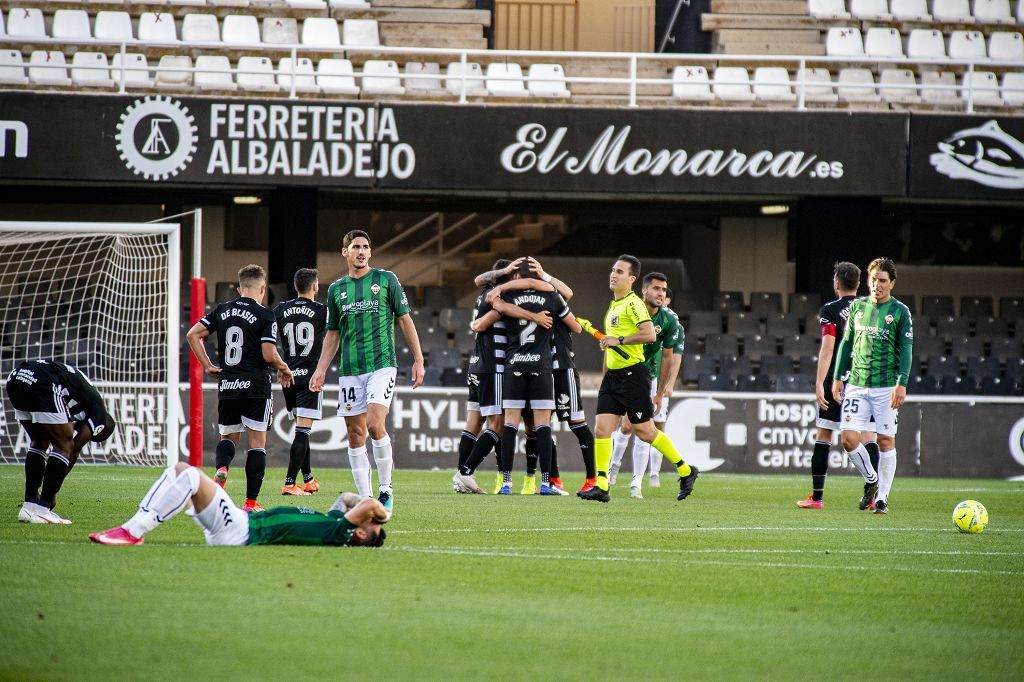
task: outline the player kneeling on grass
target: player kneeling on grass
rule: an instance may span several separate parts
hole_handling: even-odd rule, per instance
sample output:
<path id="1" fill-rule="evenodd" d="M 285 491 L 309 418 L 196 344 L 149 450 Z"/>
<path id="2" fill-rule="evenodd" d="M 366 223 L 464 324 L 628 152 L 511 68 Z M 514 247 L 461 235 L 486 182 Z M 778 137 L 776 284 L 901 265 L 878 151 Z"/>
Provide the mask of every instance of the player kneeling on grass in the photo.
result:
<path id="1" fill-rule="evenodd" d="M 237 507 L 219 485 L 199 469 L 182 462 L 166 469 L 142 499 L 137 513 L 125 523 L 106 531 L 90 534 L 89 538 L 95 542 L 108 545 L 136 545 L 144 543 L 144 535 L 191 505 L 187 513 L 202 527 L 208 546 L 227 546 L 283 544 L 288 545 L 381 546 L 386 536 L 382 524 L 390 519 L 391 514 L 374 498 L 362 498 L 352 493 L 342 493 L 326 514 L 302 507 L 282 506 L 250 514 Z"/>
<path id="2" fill-rule="evenodd" d="M 58 493 L 84 447 L 90 442 L 103 442 L 113 434 L 117 424 L 107 411 L 103 398 L 82 371 L 70 365 L 55 361 L 36 360 L 23 363 L 14 369 L 7 378 L 6 390 L 16 417 L 31 440 L 25 462 L 25 497 L 17 519 L 25 523 L 71 524 L 70 520 L 63 518 L 53 511 Z"/>

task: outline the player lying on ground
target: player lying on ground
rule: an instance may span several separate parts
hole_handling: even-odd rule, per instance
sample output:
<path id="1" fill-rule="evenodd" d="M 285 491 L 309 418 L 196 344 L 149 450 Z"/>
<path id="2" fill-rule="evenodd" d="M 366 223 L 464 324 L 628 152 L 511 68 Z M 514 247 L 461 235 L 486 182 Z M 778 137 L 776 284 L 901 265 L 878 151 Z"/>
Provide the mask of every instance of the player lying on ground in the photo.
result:
<path id="1" fill-rule="evenodd" d="M 20 522 L 33 523 L 68 524 L 72 522 L 53 512 L 57 494 L 84 446 L 90 442 L 103 442 L 115 432 L 116 424 L 107 411 L 102 397 L 85 374 L 73 366 L 53 360 L 36 360 L 23 363 L 14 369 L 7 378 L 6 390 L 16 417 L 30 439 L 30 445 L 25 460 L 25 497 L 18 516 Z"/>
<path id="2" fill-rule="evenodd" d="M 95 542 L 108 545 L 138 545 L 143 543 L 145 535 L 184 509 L 202 529 L 208 546 L 233 546 L 281 544 L 291 545 L 382 546 L 386 536 L 381 524 L 389 520 L 391 515 L 377 500 L 348 493 L 341 494 L 326 514 L 302 507 L 282 506 L 250 514 L 237 507 L 217 483 L 199 469 L 182 462 L 167 468 L 142 499 L 137 513 L 122 525 L 88 536 Z"/>

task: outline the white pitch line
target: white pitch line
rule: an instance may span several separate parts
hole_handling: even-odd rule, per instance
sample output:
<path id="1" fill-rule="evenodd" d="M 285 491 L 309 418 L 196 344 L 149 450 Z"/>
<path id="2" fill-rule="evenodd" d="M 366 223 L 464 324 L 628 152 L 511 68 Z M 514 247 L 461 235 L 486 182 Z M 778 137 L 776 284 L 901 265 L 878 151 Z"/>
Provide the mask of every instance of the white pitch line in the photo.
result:
<path id="1" fill-rule="evenodd" d="M 689 532 L 748 532 L 752 531 L 765 532 L 932 532 L 949 533 L 953 532 L 953 528 L 862 527 L 860 528 L 816 527 L 701 527 L 681 528 L 649 527 L 588 527 L 540 528 L 442 528 L 411 530 L 400 530 L 388 531 L 388 535 L 395 534 L 486 533 L 534 532 Z M 1024 528 L 988 528 L 985 532 L 994 532 L 1017 533 L 1024 532 Z"/>
<path id="2" fill-rule="evenodd" d="M 657 559 L 659 558 L 591 556 L 567 554 L 524 554 L 517 552 L 487 551 L 474 551 L 458 549 L 436 549 L 401 547 L 390 547 L 383 550 L 397 552 L 507 558 L 585 561 L 661 563 L 716 566 L 797 569 L 827 569 L 857 571 L 881 571 L 877 566 L 862 566 L 815 564 L 764 562 L 734 562 L 717 560 Z M 949 568 L 930 568 L 886 566 L 884 570 L 911 573 L 969 574 L 1023 576 L 1024 572 L 996 570 Z"/>
<path id="3" fill-rule="evenodd" d="M 972 557 L 979 556 L 1001 556 L 1022 557 L 1022 552 L 1001 552 L 995 551 L 981 552 L 957 550 L 947 551 L 923 550 L 861 550 L 839 549 L 771 549 L 749 548 L 707 548 L 697 549 L 675 548 L 602 548 L 580 548 L 582 552 L 594 551 L 628 553 L 706 554 L 799 554 L 813 556 L 831 556 L 856 554 L 863 555 L 954 556 Z M 470 546 L 456 549 L 499 551 L 549 551 L 553 548 L 510 546 Z M 428 545 L 419 548 L 444 550 L 454 548 Z"/>

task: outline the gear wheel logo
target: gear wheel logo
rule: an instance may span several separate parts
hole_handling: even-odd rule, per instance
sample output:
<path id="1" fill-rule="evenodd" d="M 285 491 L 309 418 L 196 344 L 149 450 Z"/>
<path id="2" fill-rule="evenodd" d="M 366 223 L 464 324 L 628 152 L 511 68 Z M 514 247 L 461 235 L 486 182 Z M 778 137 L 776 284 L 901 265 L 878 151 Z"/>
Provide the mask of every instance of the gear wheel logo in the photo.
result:
<path id="1" fill-rule="evenodd" d="M 197 150 L 198 130 L 194 118 L 180 102 L 164 96 L 149 96 L 132 102 L 120 117 L 115 138 L 117 151 L 128 169 L 148 180 L 165 180 L 178 174 L 188 166 Z"/>

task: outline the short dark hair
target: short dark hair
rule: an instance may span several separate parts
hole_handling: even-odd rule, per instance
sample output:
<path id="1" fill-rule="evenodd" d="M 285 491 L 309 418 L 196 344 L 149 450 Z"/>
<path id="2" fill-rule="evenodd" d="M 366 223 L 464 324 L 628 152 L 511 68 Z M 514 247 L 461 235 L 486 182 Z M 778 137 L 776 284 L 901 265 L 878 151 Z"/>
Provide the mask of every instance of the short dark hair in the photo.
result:
<path id="1" fill-rule="evenodd" d="M 859 287 L 861 274 L 860 268 L 851 262 L 844 261 L 834 263 L 834 279 L 838 281 L 840 287 L 845 291 L 852 291 L 856 292 Z"/>
<path id="2" fill-rule="evenodd" d="M 238 272 L 238 282 L 240 287 L 248 288 L 266 282 L 266 275 L 264 270 L 260 265 L 250 264 L 241 268 Z"/>
<path id="3" fill-rule="evenodd" d="M 670 287 L 666 287 L 666 298 L 670 299 L 673 298 L 673 291 Z"/>
<path id="4" fill-rule="evenodd" d="M 531 270 L 530 266 L 529 261 L 524 258 L 524 259 L 520 261 L 517 269 L 517 273 L 521 278 L 526 278 L 531 276 Z"/>
<path id="5" fill-rule="evenodd" d="M 293 284 L 296 291 L 300 294 L 310 292 L 318 279 L 318 271 L 314 268 L 302 268 L 296 271 L 293 280 Z"/>
<path id="6" fill-rule="evenodd" d="M 362 230 L 350 230 L 343 238 L 343 249 L 348 247 L 354 239 L 361 237 L 366 239 L 368 243 L 372 246 L 372 243 L 368 234 Z"/>
<path id="7" fill-rule="evenodd" d="M 642 286 L 645 287 L 649 285 L 651 281 L 656 280 L 665 281 L 667 290 L 667 284 L 668 280 L 667 276 L 663 273 L 654 271 L 656 272 L 651 272 L 645 275 L 642 280 Z"/>
<path id="8" fill-rule="evenodd" d="M 349 538 L 347 545 L 352 546 L 379 547 L 383 545 L 386 538 L 386 530 L 378 524 L 376 526 L 368 528 L 362 526 L 366 536 L 366 540 L 361 540 L 353 533 Z"/>
<path id="9" fill-rule="evenodd" d="M 616 262 L 620 261 L 630 263 L 630 275 L 634 277 L 638 276 L 641 269 L 641 263 L 639 259 L 634 256 L 627 254 L 621 254 L 616 260 Z"/>
<path id="10" fill-rule="evenodd" d="M 892 282 L 897 279 L 896 267 L 894 262 L 888 257 L 879 257 L 870 262 L 867 269 L 869 273 L 873 270 L 881 270 L 888 273 Z"/>
<path id="11" fill-rule="evenodd" d="M 509 266 L 513 262 L 509 259 L 501 258 L 495 261 L 492 267 L 494 271 L 503 270 Z M 495 284 L 502 284 L 509 281 L 512 278 L 507 274 L 501 274 L 494 279 Z"/>

